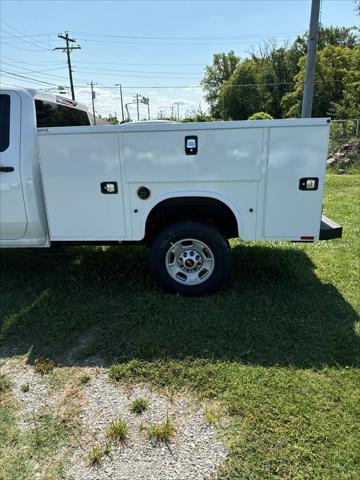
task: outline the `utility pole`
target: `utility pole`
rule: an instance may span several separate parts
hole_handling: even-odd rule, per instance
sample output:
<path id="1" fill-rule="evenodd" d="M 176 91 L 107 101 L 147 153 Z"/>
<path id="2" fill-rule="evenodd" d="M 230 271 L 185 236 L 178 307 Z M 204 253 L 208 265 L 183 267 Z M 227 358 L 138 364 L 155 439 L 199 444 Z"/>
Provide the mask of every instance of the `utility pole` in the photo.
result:
<path id="1" fill-rule="evenodd" d="M 177 107 L 177 121 L 179 122 L 180 117 L 179 110 L 179 105 L 181 105 L 177 102 L 175 102 L 175 103 Z"/>
<path id="2" fill-rule="evenodd" d="M 124 114 L 123 97 L 122 92 L 122 85 L 120 84 L 115 84 L 115 86 L 119 86 L 120 95 L 121 105 L 122 121 L 123 124 L 125 119 Z"/>
<path id="3" fill-rule="evenodd" d="M 137 112 L 137 118 L 138 122 L 140 120 L 139 113 L 139 94 L 136 94 L 136 98 Z"/>
<path id="4" fill-rule="evenodd" d="M 173 121 L 174 117 L 174 107 L 172 104 L 171 109 L 171 118 Z"/>
<path id="5" fill-rule="evenodd" d="M 93 81 L 92 80 L 90 84 L 91 88 L 91 92 L 92 104 L 93 115 L 94 125 L 96 125 L 95 107 L 95 102 L 96 94 L 94 90 L 94 85 L 97 85 L 93 83 Z"/>
<path id="6" fill-rule="evenodd" d="M 319 26 L 320 4 L 320 0 L 312 0 L 311 13 L 309 29 L 307 53 L 306 67 L 303 96 L 302 107 L 302 111 L 301 115 L 303 118 L 307 118 L 311 117 L 312 113 L 313 98 L 315 74 L 316 58 Z"/>
<path id="7" fill-rule="evenodd" d="M 65 34 L 58 34 L 58 38 L 65 40 L 67 46 L 63 47 L 59 47 L 52 49 L 55 50 L 61 50 L 62 52 L 66 52 L 67 56 L 67 62 L 68 66 L 70 83 L 72 96 L 72 99 L 75 100 L 75 93 L 74 89 L 72 71 L 71 60 L 70 55 L 73 50 L 77 49 L 81 49 L 81 46 L 77 45 L 73 46 L 68 45 L 71 43 L 76 43 L 75 39 L 69 37 L 68 32 L 69 31 L 65 31 Z"/>

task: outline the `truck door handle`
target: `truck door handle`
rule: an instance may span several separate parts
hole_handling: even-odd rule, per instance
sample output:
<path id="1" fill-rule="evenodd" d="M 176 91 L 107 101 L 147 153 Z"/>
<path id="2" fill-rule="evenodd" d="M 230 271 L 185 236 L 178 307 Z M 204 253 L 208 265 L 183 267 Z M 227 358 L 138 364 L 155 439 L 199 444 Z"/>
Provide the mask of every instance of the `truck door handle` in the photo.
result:
<path id="1" fill-rule="evenodd" d="M 12 172 L 14 171 L 14 167 L 2 166 L 0 166 L 0 172 L 4 172 L 4 173 L 8 172 Z"/>

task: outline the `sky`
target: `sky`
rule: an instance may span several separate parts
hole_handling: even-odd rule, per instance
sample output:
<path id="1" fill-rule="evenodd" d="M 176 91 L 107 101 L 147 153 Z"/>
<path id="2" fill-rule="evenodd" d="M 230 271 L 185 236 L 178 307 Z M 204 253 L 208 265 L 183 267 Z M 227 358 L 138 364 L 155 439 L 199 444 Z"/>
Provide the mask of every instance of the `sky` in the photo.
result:
<path id="1" fill-rule="evenodd" d="M 207 110 L 200 84 L 206 64 L 211 64 L 214 52 L 234 50 L 241 58 L 259 48 L 264 41 L 275 38 L 279 46 L 291 41 L 308 29 L 311 5 L 310 0 L 70 0 L 0 0 L 0 81 L 22 86 L 43 89 L 54 93 L 60 84 L 70 93 L 65 52 L 52 49 L 64 46 L 64 42 L 57 35 L 67 30 L 81 48 L 71 53 L 76 99 L 91 106 L 90 81 L 95 82 L 95 110 L 102 116 L 116 113 L 121 119 L 121 109 L 118 83 L 122 83 L 123 93 L 132 119 L 136 119 L 136 106 L 133 102 L 136 94 L 150 98 L 150 117 L 168 116 L 178 108 L 181 118 L 198 109 Z M 352 26 L 360 23 L 354 12 L 354 0 L 322 0 L 321 21 L 323 25 Z M 140 104 L 140 118 L 147 118 L 147 106 Z"/>

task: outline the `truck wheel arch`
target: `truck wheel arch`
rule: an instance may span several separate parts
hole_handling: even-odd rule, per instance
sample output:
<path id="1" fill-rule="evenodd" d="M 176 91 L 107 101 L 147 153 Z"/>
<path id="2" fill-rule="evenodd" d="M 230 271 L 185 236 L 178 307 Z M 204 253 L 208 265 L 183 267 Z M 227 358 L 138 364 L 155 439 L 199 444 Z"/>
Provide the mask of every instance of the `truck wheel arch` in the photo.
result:
<path id="1" fill-rule="evenodd" d="M 151 242 L 154 237 L 159 231 L 176 222 L 186 220 L 197 220 L 211 224 L 216 227 L 229 238 L 239 237 L 242 227 L 239 213 L 231 203 L 220 195 L 208 192 L 179 192 L 160 196 L 156 198 L 144 213 L 144 238 L 147 242 Z"/>

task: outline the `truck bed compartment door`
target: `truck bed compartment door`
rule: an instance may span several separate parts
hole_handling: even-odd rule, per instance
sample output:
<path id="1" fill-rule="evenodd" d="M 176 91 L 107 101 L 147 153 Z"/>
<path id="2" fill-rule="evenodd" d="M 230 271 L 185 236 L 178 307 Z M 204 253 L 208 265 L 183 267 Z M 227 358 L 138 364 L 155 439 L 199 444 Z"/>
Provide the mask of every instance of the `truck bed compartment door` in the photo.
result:
<path id="1" fill-rule="evenodd" d="M 71 132 L 62 128 L 53 128 L 43 133 L 39 132 L 39 137 L 41 168 L 51 241 L 115 241 L 123 239 L 125 234 L 124 210 L 122 192 L 122 184 L 117 133 L 107 133 L 91 132 L 92 127 L 73 127 Z M 80 133 L 75 132 L 76 128 L 81 128 Z"/>
<path id="2" fill-rule="evenodd" d="M 264 201 L 264 237 L 269 240 L 273 239 L 301 241 L 305 238 L 318 241 L 321 216 L 325 168 L 329 130 L 328 124 L 315 126 L 274 127 L 269 130 L 269 145 L 266 181 L 266 191 Z"/>

